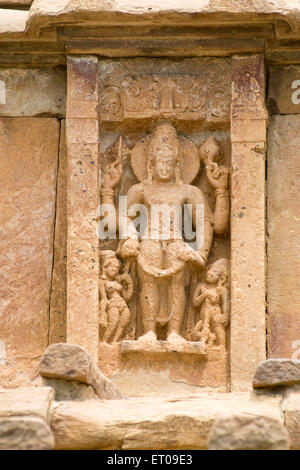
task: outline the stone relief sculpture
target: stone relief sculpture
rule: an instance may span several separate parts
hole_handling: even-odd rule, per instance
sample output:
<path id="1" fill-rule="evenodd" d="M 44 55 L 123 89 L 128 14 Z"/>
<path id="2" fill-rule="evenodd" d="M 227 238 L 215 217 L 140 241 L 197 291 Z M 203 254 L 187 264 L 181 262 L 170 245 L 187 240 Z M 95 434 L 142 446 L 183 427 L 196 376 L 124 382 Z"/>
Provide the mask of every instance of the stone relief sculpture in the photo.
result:
<path id="1" fill-rule="evenodd" d="M 139 119 L 160 116 L 165 118 L 172 117 L 176 112 L 176 120 L 197 120 L 211 122 L 225 122 L 229 120 L 230 98 L 230 69 L 229 62 L 225 60 L 202 60 L 201 65 L 197 60 L 187 59 L 181 64 L 159 59 L 151 62 L 146 60 L 133 61 L 129 60 L 121 62 L 102 61 L 100 72 L 101 76 L 100 85 L 100 121 L 112 121 L 117 122 L 126 119 L 136 119 L 138 113 Z"/>
<path id="2" fill-rule="evenodd" d="M 156 341 L 158 327 L 165 327 L 165 339 L 172 344 L 186 343 L 187 338 L 191 341 L 201 341 L 209 345 L 225 346 L 225 330 L 228 320 L 225 280 L 227 273 L 224 260 L 220 260 L 207 272 L 207 282 L 213 285 L 208 289 L 198 286 L 188 299 L 185 288 L 185 274 L 187 270 L 191 273 L 192 285 L 197 285 L 197 279 L 207 263 L 214 234 L 222 235 L 227 229 L 229 213 L 228 187 L 228 169 L 221 164 L 222 152 L 216 140 L 212 136 L 199 148 L 189 139 L 177 134 L 175 127 L 168 121 L 157 125 L 153 132 L 143 138 L 129 151 L 121 135 L 111 148 L 115 159 L 104 171 L 101 187 L 101 203 L 113 206 L 117 214 L 120 209 L 116 203 L 115 192 L 122 175 L 122 153 L 124 149 L 130 156 L 131 168 L 139 183 L 132 185 L 126 194 L 128 210 L 125 217 L 120 217 L 116 229 L 120 241 L 116 252 L 102 250 L 102 272 L 100 282 L 101 311 L 100 322 L 105 331 L 102 338 L 106 343 L 122 340 L 129 325 L 132 321 L 127 303 L 132 296 L 133 284 L 128 272 L 132 265 L 136 266 L 139 289 L 138 301 L 140 308 L 143 330 L 137 339 L 141 342 Z M 192 183 L 199 172 L 201 160 L 205 166 L 207 180 L 215 191 L 215 208 L 213 214 L 204 193 Z M 183 336 L 182 329 L 188 301 L 198 306 L 203 305 L 200 319 L 188 335 Z M 189 218 L 195 239 L 193 242 L 187 240 L 186 226 Z M 124 274 L 120 274 L 121 259 L 126 266 Z M 168 217 L 164 217 L 163 209 L 167 209 Z M 145 208 L 144 218 L 140 215 Z M 139 226 L 137 231 L 137 218 Z"/>
<path id="3" fill-rule="evenodd" d="M 133 285 L 132 280 L 127 271 L 120 275 L 121 264 L 116 254 L 110 250 L 103 250 L 101 253 L 102 271 L 99 288 L 100 292 L 100 327 L 104 330 L 103 341 L 108 342 L 116 342 L 120 340 L 124 333 L 130 322 L 130 312 L 126 302 L 132 297 L 133 289 Z"/>
<path id="4" fill-rule="evenodd" d="M 201 341 L 210 346 L 215 346 L 226 349 L 226 328 L 229 322 L 229 313 L 228 290 L 227 281 L 228 283 L 228 260 L 221 258 L 212 264 L 207 270 L 205 281 L 198 284 L 193 295 L 193 302 L 194 306 L 200 308 L 200 317 L 190 335 L 190 339 L 196 341 Z"/>

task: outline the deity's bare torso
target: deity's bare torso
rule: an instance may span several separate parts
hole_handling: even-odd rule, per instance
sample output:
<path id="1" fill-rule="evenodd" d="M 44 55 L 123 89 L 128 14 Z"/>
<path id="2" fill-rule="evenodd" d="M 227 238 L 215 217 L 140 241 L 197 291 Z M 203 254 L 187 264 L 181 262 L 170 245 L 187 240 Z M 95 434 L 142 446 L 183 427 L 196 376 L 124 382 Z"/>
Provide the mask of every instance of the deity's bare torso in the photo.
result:
<path id="1" fill-rule="evenodd" d="M 184 208 L 185 204 L 188 211 L 195 210 L 197 205 L 202 208 L 206 218 L 210 219 L 210 211 L 205 198 L 200 189 L 194 186 L 188 184 L 168 183 L 161 183 L 144 181 L 131 187 L 127 194 L 128 200 L 128 207 L 130 208 L 132 204 L 142 204 L 147 208 L 149 217 L 146 222 L 141 238 L 155 239 L 164 240 L 168 239 L 165 235 L 169 232 L 169 240 L 180 239 L 184 238 L 183 226 Z M 157 214 L 165 209 L 165 213 L 169 213 L 169 221 L 159 216 L 157 225 L 155 218 L 155 209 L 157 210 Z M 163 223 L 169 223 L 169 227 L 163 227 Z"/>

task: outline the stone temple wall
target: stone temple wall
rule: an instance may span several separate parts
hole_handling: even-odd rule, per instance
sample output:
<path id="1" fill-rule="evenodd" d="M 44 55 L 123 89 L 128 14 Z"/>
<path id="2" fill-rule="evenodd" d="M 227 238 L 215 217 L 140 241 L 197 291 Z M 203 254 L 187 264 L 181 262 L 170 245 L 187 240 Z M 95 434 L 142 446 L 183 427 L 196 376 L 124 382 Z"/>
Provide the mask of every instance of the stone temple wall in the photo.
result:
<path id="1" fill-rule="evenodd" d="M 282 6 L 283 2 L 261 1 L 256 9 L 242 1 L 192 1 L 188 7 L 176 0 L 171 10 L 148 0 L 142 9 L 135 0 L 118 2 L 118 9 L 110 2 L 0 0 L 0 385 L 9 388 L 32 384 L 37 379 L 39 362 L 46 348 L 53 343 L 68 342 L 85 347 L 103 372 L 128 394 L 140 393 L 152 386 L 159 393 L 162 382 L 166 390 L 199 387 L 225 391 L 248 391 L 257 365 L 266 358 L 297 358 L 300 350 L 300 222 L 298 145 L 300 137 L 300 14 L 297 6 Z M 119 241 L 99 243 L 96 232 L 98 203 L 128 193 L 130 188 L 146 179 L 149 168 L 145 162 L 151 137 L 161 122 L 171 124 L 179 137 L 182 153 L 186 152 L 182 173 L 187 182 L 202 191 L 214 216 L 213 232 L 206 228 L 210 242 L 202 273 L 193 268 L 181 280 L 187 301 L 179 331 L 189 345 L 168 347 L 167 307 L 162 307 L 155 346 L 140 346 L 146 308 L 141 307 L 141 292 L 146 284 L 140 268 L 133 269 L 119 247 Z M 192 303 L 192 295 L 198 284 L 204 289 L 206 269 L 221 258 L 228 262 L 228 314 L 224 343 L 219 344 L 213 327 L 206 351 L 196 351 L 199 338 L 195 327 L 202 314 Z M 116 251 L 123 270 L 133 279 L 133 294 L 128 301 L 131 318 L 118 341 L 107 340 L 99 318 L 104 260 L 98 251 Z M 201 149 L 212 136 L 222 151 L 222 159 L 210 162 L 228 173 L 228 181 L 221 187 L 213 186 L 207 172 L 209 164 L 201 154 Z M 115 187 L 102 185 L 108 166 L 114 162 L 118 144 L 122 157 L 122 177 Z M 167 280 L 159 285 L 160 298 L 166 297 L 170 275 L 164 274 Z M 224 314 L 224 306 L 218 299 L 220 311 Z M 158 194 L 151 185 L 151 197 Z"/>
<path id="2" fill-rule="evenodd" d="M 98 269 L 93 281 L 85 276 L 72 269 L 73 263 L 86 261 L 73 258 L 73 250 L 79 250 L 79 227 L 73 226 L 70 199 L 75 188 L 68 176 L 66 136 L 66 117 L 69 136 L 69 161 L 79 143 L 92 143 L 93 121 L 97 127 L 95 138 L 95 158 L 101 160 L 99 171 L 110 161 L 107 150 L 121 132 L 131 146 L 163 119 L 172 121 L 180 134 L 189 137 L 199 148 L 210 134 L 216 137 L 226 154 L 224 162 L 230 171 L 231 205 L 230 229 L 224 239 L 216 237 L 209 260 L 210 264 L 222 256 L 231 260 L 231 325 L 227 332 L 229 361 L 223 372 L 227 388 L 248 383 L 256 363 L 265 357 L 290 357 L 297 352 L 299 331 L 298 258 L 297 138 L 298 88 L 299 67 L 295 53 L 289 52 L 286 37 L 293 37 L 293 11 L 284 11 L 285 22 L 277 16 L 281 11 L 269 12 L 276 26 L 275 39 L 267 24 L 256 25 L 254 13 L 244 7 L 245 23 L 233 40 L 221 20 L 214 19 L 214 4 L 210 4 L 211 22 L 207 22 L 204 9 L 180 15 L 182 27 L 159 30 L 159 21 L 164 22 L 164 9 L 157 11 L 158 24 L 140 40 L 138 30 L 143 31 L 145 19 L 152 21 L 151 11 L 134 18 L 134 5 L 128 5 L 128 13 L 135 21 L 134 28 L 121 7 L 118 12 L 103 10 L 103 24 L 91 28 L 87 10 L 85 27 L 77 25 L 82 7 L 66 3 L 65 10 L 60 10 L 52 27 L 47 26 L 47 15 L 54 15 L 56 5 L 46 7 L 42 1 L 23 1 L 1 2 L 3 8 L 0 44 L 7 52 L 0 56 L 1 173 L 2 181 L 2 263 L 0 332 L 7 363 L 0 371 L 8 385 L 15 382 L 20 373 L 25 381 L 35 378 L 39 359 L 47 345 L 65 341 L 72 336 L 72 320 L 75 324 L 73 341 L 85 344 L 84 333 L 76 326 L 83 321 L 82 307 L 90 311 L 89 325 L 98 318 Z M 134 83 L 127 78 L 139 73 L 148 74 L 141 97 L 147 92 L 151 75 L 156 88 L 165 87 L 164 100 L 156 114 L 145 108 L 142 115 L 139 107 L 151 106 L 134 99 Z M 73 84 L 71 56 L 93 56 L 96 65 L 99 53 L 112 57 L 99 62 L 99 82 L 91 95 L 84 96 L 84 81 L 93 80 L 87 67 Z M 189 87 L 205 87 L 208 82 L 206 112 L 196 100 L 189 115 L 180 96 L 187 96 L 183 81 Z M 256 85 L 265 93 L 268 112 L 268 149 L 265 175 L 264 150 L 266 116 L 254 99 Z M 109 375 L 120 361 L 120 351 L 101 347 L 100 356 L 112 358 L 101 365 Z M 167 89 L 176 86 L 175 99 L 185 112 L 177 114 L 169 109 Z M 99 198 L 96 164 L 91 173 L 82 179 L 80 186 L 95 184 L 95 198 Z M 216 199 L 203 174 L 196 184 L 203 189 L 213 207 Z M 110 114 L 110 100 L 123 100 L 124 115 Z M 128 166 L 121 190 L 124 194 L 136 180 Z M 190 378 L 187 382 L 205 385 L 207 366 L 198 364 L 201 381 Z M 142 333 L 138 298 L 130 305 L 137 316 L 135 328 Z M 97 357 L 98 335 L 85 343 Z M 234 22 L 239 6 L 223 6 Z M 255 58 L 261 55 L 265 68 L 255 73 Z M 75 198 L 76 218 L 84 218 L 79 212 L 86 209 Z M 110 14 L 120 31 L 104 25 Z M 121 58 L 128 55 L 149 57 L 135 62 Z M 115 48 L 120 35 L 126 38 L 126 47 Z M 243 53 L 254 56 L 253 65 L 243 59 Z M 205 98 L 195 88 L 192 100 Z M 98 15 L 96 3 L 85 8 Z M 102 248 L 116 250 L 117 246 L 105 242 Z M 254 73 L 252 82 L 247 85 L 245 75 Z M 172 61 L 179 58 L 192 56 L 181 64 Z M 67 17 L 71 20 L 68 28 L 60 24 Z M 165 60 L 155 59 L 157 47 Z M 243 347 L 252 351 L 247 362 Z M 203 45 L 195 53 L 196 39 Z M 187 316 L 183 328 L 193 323 Z M 282 52 L 281 41 L 285 41 L 286 55 Z M 154 71 L 163 74 L 161 79 L 153 75 Z M 122 87 L 122 99 L 115 95 Z M 254 230 L 252 241 L 248 227 Z M 261 52 L 265 43 L 267 53 Z M 69 311 L 67 315 L 67 291 Z"/>
<path id="3" fill-rule="evenodd" d="M 34 69 L 2 68 L 0 72 L 2 85 L 0 101 L 1 127 L 1 183 L 2 187 L 1 238 L 3 245 L 1 249 L 1 339 L 5 345 L 6 365 L 1 365 L 1 379 L 8 384 L 26 383 L 35 377 L 39 358 L 49 343 L 63 341 L 65 337 L 66 281 L 66 172 L 65 127 L 66 74 L 65 68 L 61 67 L 57 69 L 47 68 Z"/>

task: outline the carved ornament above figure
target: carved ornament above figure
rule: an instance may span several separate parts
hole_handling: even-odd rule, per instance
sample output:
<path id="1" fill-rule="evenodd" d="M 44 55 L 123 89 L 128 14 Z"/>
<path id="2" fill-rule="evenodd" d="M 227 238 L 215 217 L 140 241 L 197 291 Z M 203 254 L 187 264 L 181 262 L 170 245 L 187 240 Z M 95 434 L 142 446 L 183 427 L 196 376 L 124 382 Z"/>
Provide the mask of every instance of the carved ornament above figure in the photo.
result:
<path id="1" fill-rule="evenodd" d="M 121 62 L 113 61 L 102 61 L 100 65 L 100 121 L 106 121 L 117 122 L 130 119 L 142 119 L 158 117 L 168 119 L 195 121 L 205 121 L 209 123 L 228 123 L 230 119 L 230 62 L 225 59 L 214 60 L 210 59 L 200 61 L 196 59 L 187 59 L 179 63 L 158 59 L 151 62 L 141 59 L 137 61 L 125 60 Z"/>

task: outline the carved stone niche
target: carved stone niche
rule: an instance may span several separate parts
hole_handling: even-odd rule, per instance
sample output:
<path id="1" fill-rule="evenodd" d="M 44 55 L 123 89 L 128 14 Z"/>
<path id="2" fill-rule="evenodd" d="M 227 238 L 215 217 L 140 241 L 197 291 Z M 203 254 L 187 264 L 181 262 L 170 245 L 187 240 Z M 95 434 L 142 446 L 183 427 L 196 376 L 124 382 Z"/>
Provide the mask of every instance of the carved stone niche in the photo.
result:
<path id="1" fill-rule="evenodd" d="M 224 59 L 190 59 L 178 61 L 156 59 L 100 60 L 99 73 L 100 173 L 100 208 L 98 229 L 100 265 L 99 282 L 100 303 L 99 322 L 100 327 L 99 366 L 108 375 L 128 394 L 138 386 L 143 393 L 156 385 L 159 391 L 165 383 L 170 390 L 177 382 L 226 390 L 228 386 L 228 362 L 230 315 L 229 282 L 230 278 L 229 213 L 228 177 L 230 162 L 229 114 L 231 75 L 231 62 Z"/>

